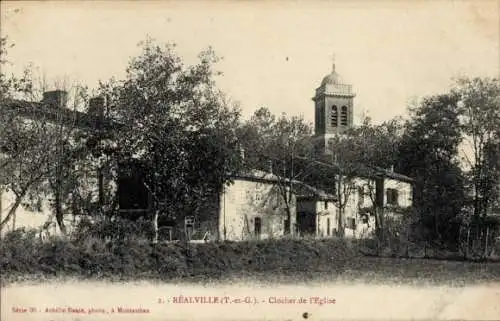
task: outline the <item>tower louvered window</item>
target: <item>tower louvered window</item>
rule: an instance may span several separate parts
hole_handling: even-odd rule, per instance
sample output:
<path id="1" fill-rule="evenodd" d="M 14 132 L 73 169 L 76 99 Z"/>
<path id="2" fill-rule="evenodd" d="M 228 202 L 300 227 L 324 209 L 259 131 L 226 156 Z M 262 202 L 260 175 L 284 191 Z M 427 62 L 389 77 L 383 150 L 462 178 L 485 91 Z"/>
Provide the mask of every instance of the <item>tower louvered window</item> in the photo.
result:
<path id="1" fill-rule="evenodd" d="M 348 115 L 347 108 L 346 106 L 342 106 L 341 113 L 341 125 L 343 126 L 347 126 L 348 120 L 347 122 Z"/>
<path id="2" fill-rule="evenodd" d="M 333 105 L 331 109 L 331 126 L 333 127 L 337 127 L 338 121 L 338 113 L 337 106 Z"/>

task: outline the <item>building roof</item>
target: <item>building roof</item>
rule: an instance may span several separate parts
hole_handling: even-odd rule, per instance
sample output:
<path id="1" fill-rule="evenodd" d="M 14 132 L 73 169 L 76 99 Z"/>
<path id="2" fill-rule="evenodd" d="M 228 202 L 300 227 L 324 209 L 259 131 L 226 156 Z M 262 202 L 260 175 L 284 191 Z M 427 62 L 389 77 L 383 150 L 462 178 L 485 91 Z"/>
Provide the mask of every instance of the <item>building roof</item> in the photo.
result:
<path id="1" fill-rule="evenodd" d="M 323 78 L 322 83 L 321 81 L 321 86 L 328 85 L 343 85 L 345 84 L 342 77 L 337 73 L 335 63 L 333 63 L 332 66 L 331 72 Z"/>
<path id="2" fill-rule="evenodd" d="M 338 85 L 343 84 L 343 81 L 339 74 L 333 68 L 332 72 L 324 77 L 321 83 L 322 86 L 328 84 L 334 85 Z"/>
<path id="3" fill-rule="evenodd" d="M 55 106 L 41 102 L 30 102 L 22 100 L 9 99 L 2 101 L 0 108 L 4 111 L 13 111 L 17 115 L 28 118 L 37 118 L 42 116 L 51 121 L 74 125 L 78 127 L 87 128 L 94 128 L 98 120 L 96 117 L 87 113 L 62 107 Z"/>
<path id="4" fill-rule="evenodd" d="M 378 175 L 387 178 L 409 183 L 413 183 L 414 179 L 408 176 L 398 173 L 394 172 L 393 170 L 377 167 L 371 166 L 373 167 L 368 167 L 370 168 L 374 171 L 375 175 Z"/>
<path id="5" fill-rule="evenodd" d="M 397 173 L 392 170 L 382 168 L 374 166 L 370 166 L 362 164 L 356 164 L 355 169 L 349 169 L 355 172 L 355 176 L 362 178 L 368 178 L 372 179 L 377 178 L 388 178 L 400 181 L 409 183 L 413 183 L 414 179 L 405 175 Z M 324 168 L 329 172 L 334 172 L 337 174 L 343 172 L 343 169 L 339 165 L 335 163 L 331 163 L 324 161 L 314 160 L 310 160 L 303 157 L 298 157 L 297 155 L 296 160 L 303 161 L 312 162 L 320 168 Z"/>
<path id="6" fill-rule="evenodd" d="M 247 171 L 233 176 L 233 178 L 260 182 L 274 184 L 278 183 L 285 184 L 292 184 L 296 195 L 302 197 L 312 197 L 318 200 L 329 200 L 336 201 L 336 196 L 321 190 L 301 181 L 293 179 L 292 180 L 279 176 L 275 174 L 263 171 L 257 170 L 253 170 L 251 171 Z"/>
<path id="7" fill-rule="evenodd" d="M 42 117 L 50 121 L 56 122 L 64 125 L 82 128 L 94 129 L 98 127 L 103 128 L 111 128 L 118 125 L 104 119 L 99 115 L 99 111 L 95 110 L 95 106 L 90 102 L 89 112 L 84 112 L 66 107 L 67 96 L 67 92 L 59 90 L 52 91 L 44 93 L 44 99 L 38 102 L 15 99 L 3 99 L 0 103 L 0 112 L 14 112 L 16 115 L 28 118 L 35 119 Z M 91 101 L 100 98 L 94 96 Z"/>
<path id="8" fill-rule="evenodd" d="M 345 82 L 341 76 L 336 72 L 335 68 L 335 64 L 333 64 L 332 71 L 322 79 L 321 85 L 316 89 L 316 93 L 312 100 L 315 101 L 325 95 L 330 95 L 342 97 L 355 97 L 355 93 L 353 93 L 352 85 L 345 84 Z"/>

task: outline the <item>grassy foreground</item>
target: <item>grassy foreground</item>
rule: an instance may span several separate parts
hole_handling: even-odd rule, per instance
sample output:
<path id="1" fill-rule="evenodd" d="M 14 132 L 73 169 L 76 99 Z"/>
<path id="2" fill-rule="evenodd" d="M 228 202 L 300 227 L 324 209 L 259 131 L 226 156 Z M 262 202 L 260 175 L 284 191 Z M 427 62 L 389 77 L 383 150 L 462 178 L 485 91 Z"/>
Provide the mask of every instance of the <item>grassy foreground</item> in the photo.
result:
<path id="1" fill-rule="evenodd" d="M 154 248 L 148 243 L 134 238 L 111 242 L 92 237 L 69 240 L 55 239 L 42 243 L 31 233 L 11 233 L 0 242 L 0 266 L 3 284 L 21 281 L 33 281 L 63 279 L 120 281 L 149 280 L 202 283 L 250 280 L 264 283 L 275 282 L 292 284 L 331 281 L 374 283 L 437 284 L 462 285 L 500 281 L 500 263 L 478 263 L 458 261 L 365 257 L 358 252 L 355 246 L 344 240 L 267 240 L 255 242 L 198 244 L 162 244 Z"/>

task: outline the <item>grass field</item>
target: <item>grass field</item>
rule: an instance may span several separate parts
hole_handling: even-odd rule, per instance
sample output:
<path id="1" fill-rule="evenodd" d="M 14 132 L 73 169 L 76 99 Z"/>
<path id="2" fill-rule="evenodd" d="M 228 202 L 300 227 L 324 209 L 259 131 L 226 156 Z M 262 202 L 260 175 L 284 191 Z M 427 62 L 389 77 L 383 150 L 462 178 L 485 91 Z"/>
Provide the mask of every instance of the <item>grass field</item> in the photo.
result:
<path id="1" fill-rule="evenodd" d="M 443 260 L 388 258 L 362 256 L 356 247 L 342 240 L 273 240 L 253 242 L 183 245 L 173 244 L 154 249 L 146 243 L 131 240 L 108 244 L 96 239 L 74 240 L 55 240 L 49 243 L 42 243 L 21 233 L 0 243 L 0 269 L 2 273 L 1 320 L 93 321 L 100 320 L 234 320 L 304 320 L 303 316 L 307 311 L 308 320 L 416 320 L 500 320 L 500 262 L 474 262 Z M 228 298 L 228 304 L 203 304 L 195 301 L 183 304 L 174 301 L 181 295 L 185 298 L 195 296 Z M 115 313 L 118 308 L 137 312 Z M 286 303 L 274 304 L 279 299 Z"/>

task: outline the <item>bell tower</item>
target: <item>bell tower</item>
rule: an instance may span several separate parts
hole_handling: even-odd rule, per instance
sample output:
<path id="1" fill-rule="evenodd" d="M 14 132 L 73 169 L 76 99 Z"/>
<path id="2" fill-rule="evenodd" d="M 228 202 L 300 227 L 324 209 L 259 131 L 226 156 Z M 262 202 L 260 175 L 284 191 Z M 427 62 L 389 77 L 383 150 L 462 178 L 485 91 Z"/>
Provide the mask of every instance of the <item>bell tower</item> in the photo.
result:
<path id="1" fill-rule="evenodd" d="M 355 96 L 352 90 L 352 86 L 344 83 L 339 75 L 336 71 L 335 65 L 335 61 L 333 61 L 331 73 L 325 76 L 322 81 L 320 86 L 316 90 L 315 95 L 312 99 L 315 104 L 315 136 L 318 143 L 319 152 L 329 154 L 328 140 L 336 135 L 340 134 L 353 125 L 353 100 Z"/>

